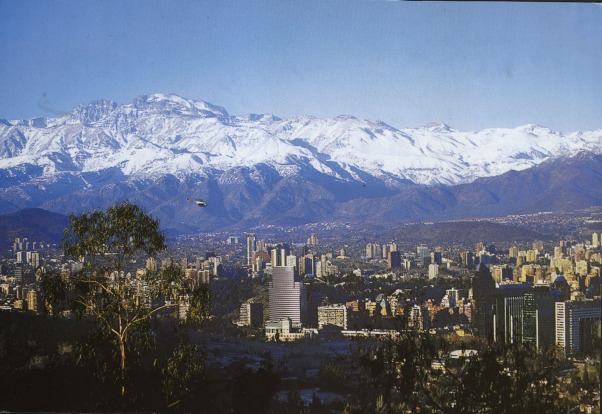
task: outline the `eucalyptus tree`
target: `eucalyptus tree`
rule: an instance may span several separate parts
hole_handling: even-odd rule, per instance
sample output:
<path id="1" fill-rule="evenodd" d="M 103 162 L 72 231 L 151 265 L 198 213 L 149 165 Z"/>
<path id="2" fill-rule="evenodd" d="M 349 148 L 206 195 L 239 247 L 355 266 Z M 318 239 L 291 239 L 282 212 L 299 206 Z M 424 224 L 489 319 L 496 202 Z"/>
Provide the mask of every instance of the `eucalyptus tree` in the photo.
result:
<path id="1" fill-rule="evenodd" d="M 159 222 L 138 206 L 129 202 L 113 204 L 105 211 L 98 210 L 70 216 L 70 227 L 65 230 L 64 247 L 65 258 L 78 261 L 82 269 L 71 275 L 68 295 L 77 316 L 93 318 L 103 337 L 108 339 L 117 357 L 117 377 L 122 397 L 126 394 L 126 371 L 129 354 L 138 353 L 152 341 L 151 322 L 156 315 L 178 306 L 181 298 L 190 297 L 189 318 L 201 321 L 208 316 L 209 300 L 208 286 L 202 284 L 195 286 L 186 278 L 182 270 L 173 262 L 159 269 L 155 266 L 138 267 L 137 261 L 155 257 L 167 249 L 166 237 L 159 227 Z"/>

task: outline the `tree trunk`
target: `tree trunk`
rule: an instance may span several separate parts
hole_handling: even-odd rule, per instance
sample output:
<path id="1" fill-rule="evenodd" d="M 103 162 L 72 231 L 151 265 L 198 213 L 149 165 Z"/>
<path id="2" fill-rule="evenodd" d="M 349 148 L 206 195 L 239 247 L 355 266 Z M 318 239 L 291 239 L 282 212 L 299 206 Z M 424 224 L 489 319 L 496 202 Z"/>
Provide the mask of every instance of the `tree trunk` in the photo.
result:
<path id="1" fill-rule="evenodd" d="M 122 399 L 125 395 L 125 362 L 126 358 L 125 349 L 125 345 L 123 340 L 123 336 L 118 338 L 119 343 L 120 357 L 120 376 L 121 394 Z"/>

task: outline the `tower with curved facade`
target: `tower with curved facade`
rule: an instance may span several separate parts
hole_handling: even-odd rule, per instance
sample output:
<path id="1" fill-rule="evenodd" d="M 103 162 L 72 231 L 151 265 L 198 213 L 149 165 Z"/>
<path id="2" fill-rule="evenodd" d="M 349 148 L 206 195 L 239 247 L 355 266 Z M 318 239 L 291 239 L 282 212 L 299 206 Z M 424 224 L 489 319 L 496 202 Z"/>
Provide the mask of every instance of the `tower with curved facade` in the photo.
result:
<path id="1" fill-rule="evenodd" d="M 269 284 L 269 319 L 273 321 L 290 318 L 294 325 L 301 325 L 301 314 L 303 287 L 301 282 L 295 280 L 294 266 L 274 266 L 272 269 L 272 280 Z"/>

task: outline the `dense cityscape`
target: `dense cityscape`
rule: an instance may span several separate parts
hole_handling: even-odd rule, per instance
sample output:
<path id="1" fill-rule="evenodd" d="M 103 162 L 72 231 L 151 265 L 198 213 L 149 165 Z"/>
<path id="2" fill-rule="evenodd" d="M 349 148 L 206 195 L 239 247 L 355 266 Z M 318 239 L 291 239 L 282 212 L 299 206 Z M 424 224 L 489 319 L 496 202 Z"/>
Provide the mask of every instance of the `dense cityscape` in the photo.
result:
<path id="1" fill-rule="evenodd" d="M 548 391 L 553 407 L 584 412 L 599 412 L 600 282 L 602 263 L 601 234 L 584 226 L 567 239 L 511 243 L 478 242 L 471 246 L 441 240 L 441 245 L 415 244 L 347 237 L 342 242 L 337 232 L 309 233 L 306 238 L 291 239 L 291 234 L 274 235 L 274 229 L 269 229 L 270 239 L 262 237 L 261 229 L 240 235 L 217 234 L 179 237 L 169 241 L 169 250 L 155 257 L 137 256 L 122 273 L 108 274 L 109 286 L 124 282 L 128 299 L 145 309 L 159 308 L 154 336 L 166 326 L 186 326 L 186 335 L 206 361 L 203 378 L 223 378 L 231 367 L 241 365 L 255 375 L 264 372 L 267 360 L 274 380 L 261 411 L 280 412 L 357 412 L 386 411 L 386 400 L 379 409 L 365 403 L 357 390 L 371 377 L 358 363 L 360 356 L 415 334 L 444 339 L 449 347 L 431 360 L 428 369 L 452 372 L 454 360 L 476 361 L 487 345 L 520 346 L 542 355 L 552 352 L 557 364 L 550 380 L 556 384 Z M 93 319 L 93 309 L 86 309 L 78 319 L 75 308 L 56 305 L 46 281 L 56 274 L 66 284 L 84 268 L 84 261 L 67 257 L 62 247 L 28 239 L 24 233 L 5 254 L 1 263 L 0 306 L 4 322 L 2 358 L 8 358 L 6 327 L 21 319 L 6 319 L 9 315 L 34 317 L 49 323 Z M 154 296 L 152 280 L 147 277 L 176 264 L 189 287 L 206 286 L 210 292 L 210 310 L 202 322 L 189 322 L 193 297 L 190 290 Z M 442 406 L 428 395 L 412 402 L 413 409 L 440 412 Z M 534 223 L 534 217 L 513 216 L 500 221 Z M 585 217 L 574 217 L 557 221 L 585 224 Z M 390 407 L 402 407 L 406 402 L 391 402 Z M 30 407 L 17 404 L 5 408 Z"/>

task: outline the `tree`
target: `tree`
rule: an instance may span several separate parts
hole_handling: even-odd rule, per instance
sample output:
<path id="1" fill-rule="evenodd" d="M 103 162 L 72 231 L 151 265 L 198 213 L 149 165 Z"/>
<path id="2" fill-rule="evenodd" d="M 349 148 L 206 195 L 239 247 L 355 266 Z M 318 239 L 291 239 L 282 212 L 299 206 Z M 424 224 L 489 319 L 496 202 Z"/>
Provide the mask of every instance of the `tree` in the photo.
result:
<path id="1" fill-rule="evenodd" d="M 470 343 L 470 348 L 478 351 L 477 353 L 464 350 L 464 356 L 453 355 L 450 351 L 451 344 L 447 340 L 424 333 L 405 330 L 397 336 L 363 351 L 361 363 L 367 375 L 363 378 L 358 390 L 358 401 L 350 407 L 350 412 L 371 412 L 386 413 L 416 411 L 451 413 L 490 412 L 508 413 L 525 412 L 539 413 L 556 412 L 560 406 L 555 390 L 558 362 L 552 353 L 538 353 L 533 349 L 517 344 Z"/>
<path id="2" fill-rule="evenodd" d="M 146 259 L 166 250 L 166 237 L 159 229 L 159 222 L 135 204 L 125 202 L 116 204 L 103 211 L 94 211 L 70 216 L 70 227 L 65 230 L 64 247 L 65 258 L 79 261 L 82 265 L 82 270 L 71 275 L 68 296 L 78 317 L 92 317 L 102 338 L 107 338 L 117 357 L 117 379 L 122 399 L 126 393 L 127 362 L 130 355 L 147 349 L 152 345 L 151 322 L 154 316 L 161 312 L 178 305 L 179 298 L 185 295 L 192 298 L 189 313 L 190 317 L 199 320 L 208 315 L 208 290 L 205 286 L 193 289 L 184 276 L 182 271 L 174 262 L 160 270 L 139 270 L 136 266 L 137 259 Z M 62 299 L 64 295 L 53 295 Z"/>
<path id="3" fill-rule="evenodd" d="M 163 378 L 164 393 L 168 400 L 168 407 L 172 407 L 179 406 L 189 410 L 193 409 L 194 393 L 199 391 L 204 376 L 205 362 L 206 357 L 204 353 L 200 351 L 195 344 L 181 342 L 174 350 L 172 356 L 168 359 Z"/>

